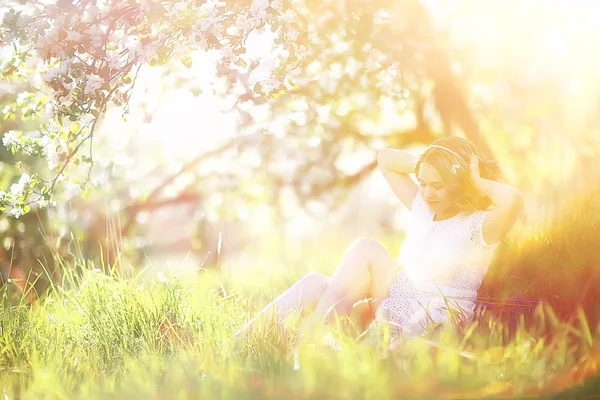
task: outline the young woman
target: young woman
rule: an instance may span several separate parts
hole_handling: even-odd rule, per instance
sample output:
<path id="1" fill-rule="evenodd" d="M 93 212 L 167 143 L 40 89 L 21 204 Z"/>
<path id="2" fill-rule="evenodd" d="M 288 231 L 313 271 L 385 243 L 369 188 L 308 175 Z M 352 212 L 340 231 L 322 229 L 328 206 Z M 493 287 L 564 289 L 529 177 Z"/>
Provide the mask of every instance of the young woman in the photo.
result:
<path id="1" fill-rule="evenodd" d="M 497 180 L 499 170 L 494 163 L 482 160 L 472 142 L 457 136 L 436 140 L 417 158 L 405 151 L 386 148 L 378 151 L 378 164 L 391 189 L 411 212 L 413 220 L 396 260 L 377 240 L 369 238 L 358 239 L 347 249 L 332 276 L 314 273 L 304 276 L 267 306 L 236 335 L 243 333 L 259 318 L 274 312 L 282 322 L 292 311 L 312 312 L 301 325 L 298 332 L 300 336 L 324 320 L 332 309 L 339 315 L 349 312 L 352 304 L 368 296 L 373 299 L 375 318 L 361 337 L 375 338 L 382 328 L 387 328 L 394 334 L 414 335 L 422 333 L 431 322 L 446 322 L 454 312 L 468 318 L 473 315 L 474 303 L 482 280 L 491 262 L 498 244 L 513 225 L 523 208 L 523 197 L 518 190 Z M 408 174 L 415 172 L 418 186 Z"/>

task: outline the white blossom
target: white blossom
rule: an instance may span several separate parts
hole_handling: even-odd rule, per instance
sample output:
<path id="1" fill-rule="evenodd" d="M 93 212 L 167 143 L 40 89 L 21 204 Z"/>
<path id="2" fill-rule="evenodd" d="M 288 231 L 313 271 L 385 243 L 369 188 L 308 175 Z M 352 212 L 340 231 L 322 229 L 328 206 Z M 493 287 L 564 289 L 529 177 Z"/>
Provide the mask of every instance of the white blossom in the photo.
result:
<path id="1" fill-rule="evenodd" d="M 79 184 L 69 181 L 67 182 L 66 182 L 64 186 L 65 190 L 65 194 L 67 198 L 71 198 L 73 197 L 80 196 L 82 192 L 81 190 L 81 186 Z"/>
<path id="2" fill-rule="evenodd" d="M 281 11 L 283 7 L 283 1 L 281 0 L 272 0 L 270 4 L 271 7 L 276 10 Z"/>
<path id="3" fill-rule="evenodd" d="M 213 25 L 217 24 L 219 20 L 220 19 L 213 15 L 209 15 L 205 17 L 200 19 L 196 24 L 199 30 L 203 32 L 209 30 Z"/>
<path id="4" fill-rule="evenodd" d="M 290 30 L 286 35 L 286 39 L 293 42 L 294 41 L 296 41 L 299 35 L 299 32 L 296 30 Z"/>
<path id="5" fill-rule="evenodd" d="M 42 75 L 43 80 L 47 83 L 51 82 L 51 81 L 57 77 L 62 74 L 67 74 L 68 71 L 70 66 L 70 61 L 68 60 L 62 60 L 64 61 L 58 63 L 52 68 Z"/>
<path id="6" fill-rule="evenodd" d="M 50 70 L 48 71 L 42 75 L 42 78 L 45 83 L 49 83 L 54 79 L 56 78 L 57 74 L 55 70 Z"/>
<path id="7" fill-rule="evenodd" d="M 103 78 L 97 75 L 93 74 L 92 74 L 87 77 L 85 85 L 84 92 L 86 94 L 88 94 L 96 90 L 100 89 L 104 82 Z"/>
<path id="8" fill-rule="evenodd" d="M 62 105 L 67 106 L 69 106 L 74 103 L 72 102 L 74 101 L 72 97 L 68 94 L 63 96 L 62 95 L 59 99 L 59 101 Z"/>
<path id="9" fill-rule="evenodd" d="M 295 13 L 291 10 L 288 9 L 280 18 L 280 21 L 284 24 L 290 23 L 295 21 L 296 17 Z"/>
<path id="10" fill-rule="evenodd" d="M 10 131 L 5 132 L 2 141 L 4 146 L 8 148 L 8 147 L 13 146 L 19 146 L 19 142 L 18 131 L 14 130 L 10 130 Z"/>
<path id="11" fill-rule="evenodd" d="M 235 24 L 238 28 L 244 31 L 248 31 L 254 28 L 256 24 L 256 20 L 248 18 L 248 16 L 244 13 L 242 13 L 237 16 Z"/>
<path id="12" fill-rule="evenodd" d="M 44 116 L 47 121 L 52 122 L 54 119 L 55 114 L 54 113 L 54 105 L 53 101 L 48 101 L 45 105 L 44 112 Z"/>
<path id="13" fill-rule="evenodd" d="M 52 171 L 56 169 L 59 165 L 60 160 L 58 150 L 59 146 L 58 146 L 56 141 L 52 139 L 47 135 L 43 135 L 41 139 L 38 140 L 38 144 L 42 149 L 42 153 L 45 157 L 48 165 L 48 168 Z M 60 143 L 63 150 L 66 148 L 66 144 Z"/>
<path id="14" fill-rule="evenodd" d="M 264 93 L 269 93 L 273 91 L 279 87 L 280 83 L 271 77 L 270 78 L 260 83 L 259 85 Z"/>
<path id="15" fill-rule="evenodd" d="M 92 46 L 96 48 L 100 48 L 103 44 L 104 40 L 104 33 L 101 28 L 97 25 L 92 25 L 90 28 L 90 33 Z"/>
<path id="16" fill-rule="evenodd" d="M 121 57 L 118 53 L 110 52 L 106 55 L 105 59 L 106 57 L 107 64 L 110 69 L 119 69 L 121 66 Z"/>
<path id="17" fill-rule="evenodd" d="M 29 97 L 30 93 L 27 91 L 23 91 L 18 94 L 16 99 L 17 103 L 23 103 Z"/>
<path id="18" fill-rule="evenodd" d="M 25 173 L 23 173 L 20 178 L 18 182 L 11 185 L 10 190 L 11 194 L 16 197 L 18 197 L 22 195 L 24 191 L 26 184 L 29 182 L 31 178 L 29 174 Z"/>
<path id="19" fill-rule="evenodd" d="M 263 14 L 266 13 L 266 9 L 269 5 L 269 0 L 253 0 L 251 5 L 250 8 L 250 13 L 255 16 L 258 16 Z"/>
<path id="20" fill-rule="evenodd" d="M 204 2 L 200 8 L 201 13 L 205 15 L 213 14 L 215 13 L 217 8 L 221 7 L 226 4 L 218 0 L 206 0 L 208 1 Z"/>
<path id="21" fill-rule="evenodd" d="M 48 39 L 42 34 L 38 35 L 34 48 L 38 51 L 42 51 L 46 46 L 46 43 Z"/>
<path id="22" fill-rule="evenodd" d="M 174 7 L 176 12 L 180 12 L 187 11 L 188 7 L 188 6 L 186 3 L 182 2 L 177 2 Z"/>
<path id="23" fill-rule="evenodd" d="M 94 19 L 100 14 L 100 11 L 98 7 L 94 5 L 91 5 L 87 10 L 87 17 L 89 20 L 93 20 Z"/>
<path id="24" fill-rule="evenodd" d="M 15 218 L 19 218 L 22 214 L 20 209 L 16 207 L 14 207 L 11 209 L 11 213 Z"/>
<path id="25" fill-rule="evenodd" d="M 232 49 L 228 47 L 224 47 L 226 48 L 221 49 L 221 61 L 226 64 L 230 63 L 234 63 L 239 59 L 238 55 L 234 54 Z"/>
<path id="26" fill-rule="evenodd" d="M 67 36 L 65 40 L 71 42 L 79 42 L 81 39 L 81 35 L 79 32 L 75 31 L 68 31 Z"/>

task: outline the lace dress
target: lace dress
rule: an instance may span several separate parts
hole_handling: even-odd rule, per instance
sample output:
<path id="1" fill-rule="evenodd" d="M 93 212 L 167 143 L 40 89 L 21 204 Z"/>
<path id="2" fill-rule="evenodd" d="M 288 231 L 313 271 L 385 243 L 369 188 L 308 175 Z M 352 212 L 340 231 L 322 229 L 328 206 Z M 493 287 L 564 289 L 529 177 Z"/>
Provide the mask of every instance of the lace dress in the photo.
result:
<path id="1" fill-rule="evenodd" d="M 369 327 L 363 339 L 368 342 L 375 340 L 383 333 L 385 326 L 389 329 L 392 337 L 399 334 L 416 335 L 423 333 L 431 323 L 446 322 L 452 314 L 460 318 L 472 318 L 477 292 L 492 260 L 498 244 L 488 245 L 484 240 L 482 234 L 482 223 L 489 210 L 470 213 L 460 213 L 451 218 L 440 221 L 433 221 L 434 214 L 429 208 L 421 195 L 417 194 L 411 206 L 412 221 L 407 235 L 400 248 L 399 262 L 402 268 L 398 275 L 397 280 L 390 288 L 388 298 L 382 301 L 376 312 L 375 320 Z"/>

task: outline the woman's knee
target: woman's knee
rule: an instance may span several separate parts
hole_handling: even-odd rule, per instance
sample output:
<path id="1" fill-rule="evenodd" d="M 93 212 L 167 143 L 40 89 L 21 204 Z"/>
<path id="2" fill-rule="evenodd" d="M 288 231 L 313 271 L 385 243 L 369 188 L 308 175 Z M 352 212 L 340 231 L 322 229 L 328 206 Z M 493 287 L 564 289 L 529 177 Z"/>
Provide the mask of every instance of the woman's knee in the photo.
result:
<path id="1" fill-rule="evenodd" d="M 326 288 L 330 281 L 330 277 L 324 274 L 320 273 L 313 272 L 305 275 L 296 282 L 296 285 L 299 286 L 303 293 L 308 293 L 306 292 L 312 293 L 319 294 L 323 292 Z"/>
<path id="2" fill-rule="evenodd" d="M 352 251 L 363 256 L 370 256 L 385 250 L 381 243 L 375 239 L 370 237 L 362 237 L 357 239 L 356 239 L 348 249 L 347 251 Z"/>

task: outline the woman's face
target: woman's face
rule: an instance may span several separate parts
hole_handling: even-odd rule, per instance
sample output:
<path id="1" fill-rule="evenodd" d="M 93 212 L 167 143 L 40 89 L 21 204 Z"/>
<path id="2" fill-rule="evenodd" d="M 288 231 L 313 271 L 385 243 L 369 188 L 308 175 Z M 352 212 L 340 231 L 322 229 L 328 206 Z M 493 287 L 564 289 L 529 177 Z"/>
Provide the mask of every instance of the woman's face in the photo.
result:
<path id="1" fill-rule="evenodd" d="M 450 217 L 457 213 L 459 209 L 452 198 L 450 190 L 443 184 L 437 172 L 429 164 L 421 163 L 418 174 L 417 175 L 420 193 L 427 202 L 430 209 L 438 217 Z"/>

